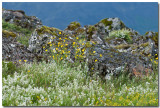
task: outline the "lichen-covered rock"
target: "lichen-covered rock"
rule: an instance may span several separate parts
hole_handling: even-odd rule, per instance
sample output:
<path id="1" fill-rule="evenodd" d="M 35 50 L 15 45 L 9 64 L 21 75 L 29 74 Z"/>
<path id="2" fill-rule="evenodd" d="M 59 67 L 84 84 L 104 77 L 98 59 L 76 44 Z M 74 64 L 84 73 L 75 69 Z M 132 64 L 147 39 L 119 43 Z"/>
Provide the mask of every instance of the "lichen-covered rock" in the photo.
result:
<path id="1" fill-rule="evenodd" d="M 32 34 L 30 39 L 29 40 L 29 46 L 28 50 L 35 53 L 40 53 L 41 55 L 44 51 L 43 46 L 44 48 L 47 44 L 47 43 L 51 42 L 50 43 L 56 42 L 56 39 L 58 39 L 59 32 L 61 32 L 61 30 L 55 28 L 51 28 L 46 26 L 42 26 L 42 27 L 35 30 Z"/>
<path id="2" fill-rule="evenodd" d="M 88 49 L 91 50 L 88 52 L 92 52 L 94 53 L 90 53 L 88 57 L 88 64 L 89 70 L 91 75 L 97 72 L 99 75 L 106 76 L 108 74 L 115 74 L 115 75 L 119 73 L 120 71 L 120 70 L 124 69 L 124 70 L 128 71 L 128 73 L 132 74 L 133 72 L 133 68 L 137 69 L 138 67 L 136 66 L 140 65 L 145 69 L 150 69 L 152 65 L 150 61 L 144 57 L 140 55 L 138 56 L 130 53 L 120 52 L 117 50 L 113 48 L 109 47 L 104 47 L 97 45 L 93 48 Z M 144 70 L 140 71 L 143 72 L 143 71 Z"/>
<path id="3" fill-rule="evenodd" d="M 99 25 L 100 29 L 101 28 L 103 27 L 103 30 L 105 29 L 105 33 L 106 31 L 107 33 L 112 31 L 115 30 L 119 30 L 125 28 L 129 28 L 127 27 L 126 27 L 122 21 L 118 18 L 104 18 L 106 19 L 102 19 L 97 25 Z M 102 25 L 103 23 L 103 26 Z"/>
<path id="4" fill-rule="evenodd" d="M 24 46 L 16 41 L 17 35 L 18 34 L 5 30 L 2 31 L 2 39 L 3 43 L 2 52 L 3 59 L 11 61 L 32 62 L 35 60 L 40 61 L 45 60 L 48 62 L 52 60 L 58 62 L 63 60 L 71 63 L 75 65 L 78 64 L 87 62 L 89 70 L 88 71 L 89 74 L 92 75 L 96 73 L 104 77 L 108 75 L 108 74 L 117 75 L 123 70 L 127 72 L 130 76 L 139 74 L 140 75 L 144 75 L 149 72 L 152 72 L 152 67 L 151 58 L 156 55 L 157 61 L 158 57 L 158 33 L 151 32 L 147 32 L 143 37 L 137 32 L 125 26 L 123 22 L 118 18 L 107 18 L 102 20 L 98 23 L 94 25 L 89 25 L 82 27 L 79 22 L 73 22 L 63 31 L 53 27 L 41 26 L 41 21 L 35 17 L 31 16 L 31 17 L 25 15 L 25 12 L 21 11 L 17 11 L 7 10 L 3 9 L 3 19 L 11 23 L 14 23 L 24 28 L 35 29 L 31 36 L 29 40 L 29 47 Z"/>
<path id="5" fill-rule="evenodd" d="M 2 19 L 6 21 L 6 22 L 13 23 L 17 25 L 23 27 L 21 28 L 34 29 L 40 27 L 42 25 L 41 20 L 40 21 L 37 17 L 33 16 L 26 16 L 24 11 L 20 10 L 9 10 L 3 9 L 2 12 Z"/>
<path id="6" fill-rule="evenodd" d="M 16 62 L 20 60 L 21 62 L 32 61 L 34 60 L 34 56 L 33 54 L 28 52 L 27 47 L 17 42 L 15 36 L 16 38 L 16 34 L 15 34 L 6 30 L 4 31 L 3 29 L 2 36 L 2 58 L 3 60 L 7 60 Z M 14 36 L 12 35 L 14 34 Z"/>
<path id="7" fill-rule="evenodd" d="M 145 35 L 147 39 L 149 39 L 153 40 L 157 48 L 158 46 L 158 32 L 153 32 L 149 31 L 151 32 L 146 32 Z"/>
<path id="8" fill-rule="evenodd" d="M 12 32 L 6 30 L 2 30 L 2 34 L 4 34 L 1 36 L 6 37 L 11 37 L 15 38 L 16 36 L 16 34 Z"/>

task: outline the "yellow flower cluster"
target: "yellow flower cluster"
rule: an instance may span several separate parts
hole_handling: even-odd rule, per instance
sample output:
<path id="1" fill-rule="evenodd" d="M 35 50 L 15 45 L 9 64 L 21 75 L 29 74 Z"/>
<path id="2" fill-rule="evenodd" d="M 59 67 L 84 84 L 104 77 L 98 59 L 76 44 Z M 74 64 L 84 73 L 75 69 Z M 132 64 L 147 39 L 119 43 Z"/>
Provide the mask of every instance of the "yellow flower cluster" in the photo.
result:
<path id="1" fill-rule="evenodd" d="M 50 54 L 49 57 L 54 59 L 56 61 L 62 60 L 66 60 L 66 58 L 70 57 L 70 53 L 71 53 L 69 49 L 68 49 L 70 45 L 70 48 L 74 48 L 75 50 L 75 59 L 78 60 L 83 60 L 86 56 L 85 57 L 85 52 L 86 48 L 90 46 L 92 43 L 95 44 L 95 42 L 91 41 L 91 44 L 90 42 L 88 43 L 86 42 L 85 44 L 86 39 L 85 38 L 81 38 L 76 35 L 72 35 L 63 33 L 62 32 L 58 32 L 58 38 L 54 36 L 50 37 L 51 40 L 47 43 L 48 44 L 43 46 L 44 51 L 48 54 Z M 58 42 L 52 41 L 52 39 L 58 39 Z M 95 51 L 93 51 L 93 54 L 97 52 Z M 96 63 L 99 60 L 95 60 Z"/>

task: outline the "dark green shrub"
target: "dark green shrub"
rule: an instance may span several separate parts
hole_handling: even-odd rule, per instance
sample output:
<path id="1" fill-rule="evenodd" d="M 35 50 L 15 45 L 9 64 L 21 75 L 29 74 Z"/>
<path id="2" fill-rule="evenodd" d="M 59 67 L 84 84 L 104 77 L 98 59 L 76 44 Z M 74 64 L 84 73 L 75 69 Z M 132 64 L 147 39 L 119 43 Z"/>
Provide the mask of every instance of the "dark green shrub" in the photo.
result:
<path id="1" fill-rule="evenodd" d="M 100 21 L 102 23 L 106 26 L 108 26 L 112 24 L 113 22 L 112 21 L 108 21 L 107 18 L 104 19 Z M 110 26 L 110 28 L 111 28 L 111 27 Z"/>
<path id="2" fill-rule="evenodd" d="M 2 26 L 3 30 L 7 30 L 13 32 L 20 33 L 24 35 L 25 36 L 19 36 L 17 37 L 17 41 L 24 45 L 28 46 L 28 41 L 31 35 L 32 31 L 33 30 L 26 29 L 21 27 L 14 24 L 11 24 L 2 20 Z"/>
<path id="3" fill-rule="evenodd" d="M 132 39 L 130 35 L 130 31 L 126 29 L 121 29 L 123 30 L 116 30 L 112 31 L 109 33 L 109 37 L 116 37 L 121 38 L 125 40 L 130 43 L 132 42 Z"/>
<path id="4" fill-rule="evenodd" d="M 7 77 L 9 75 L 13 75 L 15 73 L 13 72 L 18 72 L 19 71 L 19 67 L 18 69 L 15 64 L 12 62 L 11 61 L 9 62 L 2 61 L 2 75 L 3 77 Z"/>

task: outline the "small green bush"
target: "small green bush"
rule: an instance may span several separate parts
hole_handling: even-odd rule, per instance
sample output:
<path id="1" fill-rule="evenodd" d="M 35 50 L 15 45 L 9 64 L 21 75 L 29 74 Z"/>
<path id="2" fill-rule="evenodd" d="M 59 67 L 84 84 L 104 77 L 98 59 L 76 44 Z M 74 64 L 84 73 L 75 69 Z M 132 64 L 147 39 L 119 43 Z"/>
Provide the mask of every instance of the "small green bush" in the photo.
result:
<path id="1" fill-rule="evenodd" d="M 17 41 L 24 45 L 28 46 L 28 41 L 31 35 L 32 31 L 33 30 L 26 29 L 21 27 L 14 24 L 11 24 L 2 20 L 2 26 L 3 30 L 6 30 L 18 33 L 24 34 L 26 36 L 19 36 L 17 37 Z"/>
<path id="2" fill-rule="evenodd" d="M 8 62 L 2 61 L 2 75 L 3 77 L 7 77 L 9 75 L 13 75 L 16 70 L 18 73 L 19 70 L 13 62 Z"/>
<path id="3" fill-rule="evenodd" d="M 124 39 L 128 42 L 132 42 L 132 39 L 130 35 L 130 31 L 126 29 L 121 29 L 123 30 L 116 30 L 112 31 L 109 33 L 109 37 L 116 37 Z"/>
<path id="4" fill-rule="evenodd" d="M 2 21 L 2 28 L 5 30 L 13 31 L 22 33 L 26 35 L 27 34 L 31 34 L 33 32 L 31 30 L 24 28 L 21 27 L 14 24 L 9 23 L 4 21 L 3 19 Z"/>
<path id="5" fill-rule="evenodd" d="M 104 18 L 106 19 L 102 19 L 100 22 L 104 24 L 106 26 L 110 25 L 114 22 L 110 21 L 108 21 L 108 18 Z"/>
<path id="6" fill-rule="evenodd" d="M 68 30 L 74 30 L 80 27 L 81 27 L 80 23 L 76 21 L 75 22 L 71 22 L 69 26 L 68 25 Z"/>

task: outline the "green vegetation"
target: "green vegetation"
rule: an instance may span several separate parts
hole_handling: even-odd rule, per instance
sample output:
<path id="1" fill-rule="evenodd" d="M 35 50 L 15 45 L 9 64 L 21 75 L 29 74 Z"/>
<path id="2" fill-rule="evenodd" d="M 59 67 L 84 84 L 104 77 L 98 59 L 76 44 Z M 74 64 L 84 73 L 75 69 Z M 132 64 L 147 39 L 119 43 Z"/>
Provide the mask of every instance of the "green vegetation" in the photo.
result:
<path id="1" fill-rule="evenodd" d="M 152 33 L 153 35 L 146 38 L 149 38 L 153 40 L 158 47 L 158 32 L 153 33 L 152 31 Z M 145 35 L 148 35 L 149 33 L 150 32 L 146 32 Z"/>
<path id="2" fill-rule="evenodd" d="M 100 21 L 100 22 L 104 24 L 106 26 L 108 26 L 112 24 L 113 22 L 112 21 L 108 21 L 108 18 L 106 18 Z"/>
<path id="3" fill-rule="evenodd" d="M 2 26 L 3 30 L 8 30 L 13 32 L 22 33 L 26 35 L 31 34 L 32 31 L 28 29 L 23 28 L 14 24 L 9 23 L 4 21 L 3 19 L 2 22 Z"/>
<path id="4" fill-rule="evenodd" d="M 12 32 L 6 30 L 2 30 L 3 36 L 5 37 L 9 37 L 10 36 L 15 38 L 16 36 L 16 34 Z"/>
<path id="5" fill-rule="evenodd" d="M 48 33 L 54 36 L 58 36 L 57 33 L 62 31 L 56 28 L 44 26 L 42 26 L 42 27 L 36 30 L 39 36 L 40 35 L 46 33 Z"/>
<path id="6" fill-rule="evenodd" d="M 116 30 L 112 31 L 109 33 L 109 37 L 116 37 L 124 39 L 128 42 L 132 42 L 132 39 L 130 35 L 130 31 L 126 29 L 121 29 L 123 30 Z"/>
<path id="7" fill-rule="evenodd" d="M 9 33 L 14 32 L 15 32 L 14 35 L 15 33 L 18 34 L 20 35 L 17 35 L 17 41 L 24 45 L 28 46 L 28 41 L 31 35 L 32 32 L 33 31 L 25 28 L 23 28 L 14 24 L 9 23 L 2 20 L 2 27 L 4 32 L 3 32 L 4 34 L 6 30 L 6 32 L 11 32 Z"/>
<path id="8" fill-rule="evenodd" d="M 75 21 L 76 22 L 71 22 L 69 26 L 68 25 L 68 30 L 74 30 L 80 27 L 81 27 L 80 23 Z"/>
<path id="9" fill-rule="evenodd" d="M 131 80 L 128 76 L 123 70 L 119 77 L 115 77 L 111 76 L 110 79 L 102 80 L 96 74 L 91 77 L 87 76 L 87 65 L 83 70 L 80 65 L 76 67 L 72 67 L 63 61 L 57 65 L 54 61 L 48 64 L 44 62 L 37 64 L 38 63 L 28 64 L 23 64 L 21 69 L 18 73 L 13 70 L 14 74 L 13 76 L 7 76 L 7 78 L 3 77 L 2 81 L 3 85 L 3 106 L 158 106 L 158 69 L 157 65 L 153 62 L 156 67 L 153 73 L 148 76 L 141 77 L 133 77 Z M 8 66 L 2 66 L 3 70 L 8 70 Z M 2 71 L 5 72 L 7 71 Z"/>
<path id="10" fill-rule="evenodd" d="M 158 32 L 156 32 L 152 39 L 155 43 L 158 47 Z"/>
<path id="11" fill-rule="evenodd" d="M 16 66 L 13 62 L 9 61 L 10 62 L 2 61 L 2 76 L 6 78 L 8 75 L 12 75 L 16 72 L 14 71 L 18 72 L 19 70 L 18 66 L 17 68 Z"/>
<path id="12" fill-rule="evenodd" d="M 93 74 L 91 78 L 88 74 L 88 65 L 85 61 L 85 54 L 86 48 L 91 47 L 96 44 L 94 41 L 86 42 L 84 44 L 85 36 L 78 37 L 74 35 L 72 36 L 73 40 L 70 40 L 68 35 L 57 29 L 44 26 L 36 31 L 40 35 L 46 33 L 53 35 L 59 34 L 59 38 L 56 44 L 48 41 L 48 43 L 43 46 L 43 55 L 48 55 L 49 61 L 47 63 L 43 61 L 38 63 L 34 62 L 29 64 L 28 62 L 22 63 L 21 59 L 19 62 L 20 66 L 18 67 L 11 62 L 2 61 L 2 66 L 3 73 L 2 84 L 3 84 L 2 93 L 3 97 L 2 102 L 3 106 L 158 106 L 158 57 L 152 60 L 153 64 L 153 72 L 145 76 L 141 77 L 137 76 L 129 77 L 131 76 L 128 72 L 121 70 L 120 75 L 118 76 L 107 75 L 107 78 L 101 78 L 97 75 Z M 129 30 L 124 29 L 122 30 L 117 30 L 113 31 L 109 34 L 110 38 L 116 37 L 125 39 L 129 43 L 131 39 Z M 15 26 L 11 24 L 7 23 L 11 27 L 4 26 L 3 32 L 6 36 L 12 35 L 14 38 L 17 35 L 12 33 L 14 32 L 18 33 Z M 71 46 L 69 46 L 69 41 L 75 49 L 75 55 L 72 56 L 75 58 L 76 63 L 71 63 L 67 60 L 70 56 L 71 51 L 66 48 Z M 17 39 L 22 43 L 27 44 L 28 39 L 26 34 L 25 38 L 21 37 Z M 89 36 L 96 30 L 95 26 L 89 26 L 88 31 Z M 123 48 L 134 47 L 131 45 L 123 45 L 125 44 L 117 46 L 117 49 Z M 75 22 L 70 25 L 75 25 L 70 28 L 75 29 L 81 26 L 76 22 Z M 140 45 L 146 47 L 148 44 L 148 42 Z M 89 51 L 90 55 L 91 54 L 96 52 Z M 50 38 L 55 39 L 55 36 Z M 118 51 L 113 49 L 114 50 L 110 52 Z M 4 21 L 4 25 L 7 24 Z"/>

